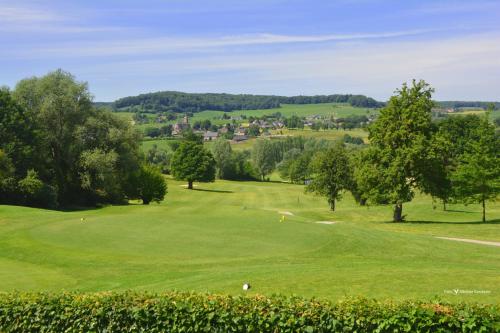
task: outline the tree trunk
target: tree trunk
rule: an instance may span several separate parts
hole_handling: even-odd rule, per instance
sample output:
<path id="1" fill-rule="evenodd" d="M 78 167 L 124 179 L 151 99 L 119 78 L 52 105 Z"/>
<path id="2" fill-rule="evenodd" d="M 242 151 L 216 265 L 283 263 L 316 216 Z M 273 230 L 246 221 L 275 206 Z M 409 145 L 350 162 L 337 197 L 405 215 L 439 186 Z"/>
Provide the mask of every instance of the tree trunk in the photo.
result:
<path id="1" fill-rule="evenodd" d="M 193 187 L 193 181 L 188 181 L 188 189 L 191 189 L 192 191 Z"/>
<path id="2" fill-rule="evenodd" d="M 331 200 L 330 203 L 330 207 L 332 211 L 335 211 L 335 200 Z"/>
<path id="3" fill-rule="evenodd" d="M 403 207 L 401 203 L 396 203 L 394 207 L 393 222 L 402 222 L 403 220 L 402 215 L 402 211 Z"/>
<path id="4" fill-rule="evenodd" d="M 486 221 L 486 213 L 485 200 L 483 196 L 482 203 L 482 222 L 485 223 Z"/>
<path id="5" fill-rule="evenodd" d="M 446 201 L 444 199 L 443 202 L 443 210 L 446 211 L 447 209 L 446 205 Z"/>

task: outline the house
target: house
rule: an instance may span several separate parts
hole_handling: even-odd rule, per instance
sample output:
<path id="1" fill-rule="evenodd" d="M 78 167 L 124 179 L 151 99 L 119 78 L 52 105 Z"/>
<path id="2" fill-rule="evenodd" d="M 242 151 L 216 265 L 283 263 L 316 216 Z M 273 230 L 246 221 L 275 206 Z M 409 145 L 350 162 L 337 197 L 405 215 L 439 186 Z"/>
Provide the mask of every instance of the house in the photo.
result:
<path id="1" fill-rule="evenodd" d="M 248 134 L 248 128 L 243 127 L 239 127 L 239 128 L 235 130 L 234 135 L 244 135 Z"/>
<path id="2" fill-rule="evenodd" d="M 217 132 L 207 131 L 203 134 L 204 141 L 211 141 L 217 139 L 219 135 Z"/>
<path id="3" fill-rule="evenodd" d="M 283 122 L 281 121 L 274 121 L 272 124 L 272 125 L 275 129 L 279 129 L 284 127 L 285 126 Z"/>
<path id="4" fill-rule="evenodd" d="M 245 134 L 239 133 L 235 133 L 233 137 L 233 141 L 235 142 L 239 142 L 243 141 L 248 140 L 248 136 Z"/>
<path id="5" fill-rule="evenodd" d="M 180 134 L 185 130 L 190 128 L 189 120 L 188 119 L 188 115 L 184 116 L 182 122 L 178 123 L 177 123 L 174 125 L 172 133 L 175 135 Z"/>

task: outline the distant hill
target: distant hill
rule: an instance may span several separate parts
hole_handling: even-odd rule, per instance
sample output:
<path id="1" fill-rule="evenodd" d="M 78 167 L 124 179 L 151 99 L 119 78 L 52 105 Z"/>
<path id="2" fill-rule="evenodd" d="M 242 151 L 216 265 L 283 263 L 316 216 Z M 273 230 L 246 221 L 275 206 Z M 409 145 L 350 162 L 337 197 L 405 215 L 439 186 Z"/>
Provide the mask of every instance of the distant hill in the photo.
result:
<path id="1" fill-rule="evenodd" d="M 495 107 L 495 109 L 500 109 L 500 102 L 495 102 L 473 101 L 440 101 L 436 103 L 438 103 L 440 107 L 445 108 L 478 108 L 487 109 L 490 104 L 493 104 Z"/>
<path id="2" fill-rule="evenodd" d="M 173 91 L 163 91 L 159 92 L 149 93 L 121 98 L 113 102 L 96 102 L 95 106 L 108 108 L 118 111 L 127 111 L 157 113 L 170 111 L 180 113 L 190 112 L 194 113 L 209 110 L 226 111 L 264 109 L 271 109 L 278 108 L 283 104 L 309 104 L 332 103 L 346 103 L 355 107 L 374 108 L 383 107 L 385 103 L 363 95 L 341 94 L 325 95 L 303 96 L 290 96 L 239 94 L 213 93 L 188 93 Z M 494 104 L 496 109 L 500 109 L 500 102 L 470 101 L 437 101 L 438 106 L 444 108 L 479 108 L 486 109 L 490 103 Z"/>
<path id="3" fill-rule="evenodd" d="M 383 103 L 379 102 L 372 98 L 361 95 L 342 94 L 328 95 L 304 96 L 295 96 L 289 97 L 285 96 L 265 95 L 235 94 L 209 93 L 187 93 L 171 91 L 164 91 L 120 98 L 113 103 L 96 103 L 96 105 L 113 108 L 118 111 L 122 110 L 139 111 L 155 113 L 170 111 L 173 112 L 200 112 L 206 110 L 233 111 L 238 110 L 267 109 L 279 108 L 283 104 L 307 104 L 330 103 L 347 103 L 353 106 L 360 107 L 373 108 L 383 106 Z"/>

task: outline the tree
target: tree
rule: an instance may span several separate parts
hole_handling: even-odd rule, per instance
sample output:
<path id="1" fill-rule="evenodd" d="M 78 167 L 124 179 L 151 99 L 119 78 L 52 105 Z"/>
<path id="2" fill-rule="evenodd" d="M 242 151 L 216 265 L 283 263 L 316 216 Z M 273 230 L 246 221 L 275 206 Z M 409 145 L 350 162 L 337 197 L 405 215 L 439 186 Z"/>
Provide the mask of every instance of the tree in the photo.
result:
<path id="1" fill-rule="evenodd" d="M 163 174 L 167 174 L 170 173 L 170 167 L 171 153 L 170 155 L 167 151 L 160 149 L 158 149 L 158 147 L 155 143 L 152 148 L 147 151 L 146 157 L 146 161 L 150 164 L 157 166 Z"/>
<path id="2" fill-rule="evenodd" d="M 260 128 L 259 126 L 255 124 L 251 124 L 248 129 L 248 135 L 256 137 L 260 135 Z"/>
<path id="3" fill-rule="evenodd" d="M 231 165 L 232 159 L 232 149 L 230 143 L 226 140 L 222 138 L 218 138 L 214 143 L 212 150 L 213 155 L 216 163 L 217 169 L 217 177 L 220 179 L 225 179 L 225 174 L 228 169 Z"/>
<path id="4" fill-rule="evenodd" d="M 310 176 L 310 170 L 309 166 L 311 161 L 311 154 L 304 153 L 292 162 L 289 169 L 289 177 L 292 183 L 300 184 L 304 184 Z"/>
<path id="5" fill-rule="evenodd" d="M 469 143 L 478 140 L 478 129 L 480 126 L 480 118 L 473 115 L 450 117 L 438 123 L 436 128 L 434 128 L 432 139 L 427 150 L 427 165 L 423 170 L 421 182 L 421 189 L 426 193 L 441 200 L 443 204 L 443 209 L 446 210 L 446 204 L 454 199 L 454 191 L 451 179 L 451 175 L 458 165 L 461 157 L 465 152 Z"/>
<path id="6" fill-rule="evenodd" d="M 457 197 L 466 203 L 476 202 L 482 204 L 482 221 L 486 223 L 486 201 L 496 199 L 500 192 L 500 138 L 495 133 L 494 126 L 491 125 L 485 116 L 481 121 L 480 125 L 477 129 L 478 140 L 473 140 L 469 141 L 464 154 L 460 157 L 458 166 L 452 174 L 452 183 Z"/>
<path id="7" fill-rule="evenodd" d="M 14 171 L 14 166 L 13 168 L 12 162 L 7 155 L 3 150 L 0 150 L 0 180 L 4 179 L 13 175 Z"/>
<path id="8" fill-rule="evenodd" d="M 80 172 L 81 186 L 85 191 L 89 199 L 89 203 L 102 202 L 110 202 L 119 203 L 123 200 L 119 181 L 115 178 L 118 176 L 116 170 L 118 155 L 113 151 L 106 152 L 101 149 L 97 148 L 95 149 L 82 152 L 79 163 L 80 165 Z"/>
<path id="9" fill-rule="evenodd" d="M 310 166 L 312 174 L 311 181 L 306 187 L 306 191 L 315 193 L 326 197 L 332 211 L 335 211 L 335 203 L 337 200 L 341 200 L 343 191 L 349 189 L 351 178 L 349 159 L 343 145 L 337 145 L 325 151 L 319 152 L 315 154 L 311 161 Z"/>
<path id="10" fill-rule="evenodd" d="M 171 170 L 175 179 L 180 180 L 186 180 L 188 183 L 188 189 L 193 189 L 193 181 L 208 182 L 213 182 L 215 179 L 215 161 L 211 153 L 202 146 L 204 145 L 191 141 L 184 141 L 174 153 L 171 164 Z"/>
<path id="11" fill-rule="evenodd" d="M 283 155 L 283 159 L 281 161 L 277 166 L 277 168 L 280 174 L 280 177 L 284 179 L 290 179 L 290 170 L 294 161 L 298 159 L 302 154 L 303 153 L 301 149 L 296 148 L 292 148 L 284 153 Z"/>
<path id="12" fill-rule="evenodd" d="M 52 208 L 56 208 L 58 204 L 57 201 L 57 193 L 53 187 L 49 185 L 45 184 L 40 180 L 36 171 L 32 170 L 28 170 L 26 177 L 22 179 L 18 182 L 18 188 L 23 198 L 22 204 L 38 207 Z"/>
<path id="13" fill-rule="evenodd" d="M 129 196 L 130 199 L 134 199 L 138 198 L 142 200 L 144 205 L 148 205 L 151 201 L 160 203 L 164 198 L 167 192 L 167 184 L 161 172 L 154 166 L 147 164 L 143 164 L 138 171 L 132 174 L 129 179 L 129 182 L 132 186 Z"/>
<path id="14" fill-rule="evenodd" d="M 404 83 L 402 88 L 397 90 L 395 95 L 391 97 L 386 107 L 382 109 L 378 118 L 369 128 L 370 152 L 364 155 L 367 165 L 358 171 L 358 178 L 369 200 L 377 204 L 394 204 L 393 221 L 398 222 L 403 221 L 403 203 L 412 200 L 415 187 L 421 183 L 423 171 L 428 167 L 429 158 L 427 151 L 432 134 L 431 115 L 431 110 L 434 104 L 431 97 L 434 90 L 424 81 L 416 82 L 414 79 L 410 88 Z"/>
<path id="15" fill-rule="evenodd" d="M 261 177 L 262 182 L 265 178 L 265 176 L 273 171 L 275 166 L 274 150 L 272 145 L 270 141 L 265 139 L 261 139 L 256 141 L 253 147 L 252 154 L 252 159 L 255 167 Z"/>
<path id="16" fill-rule="evenodd" d="M 86 83 L 77 82 L 71 74 L 58 70 L 43 77 L 26 79 L 19 82 L 12 94 L 13 100 L 9 101 L 8 94 L 2 92 L 0 98 L 0 137 L 0 148 L 4 148 L 16 168 L 15 180 L 8 183 L 10 189 L 33 169 L 38 179 L 49 187 L 43 189 L 56 191 L 61 205 L 86 205 L 104 201 L 109 202 L 122 202 L 126 195 L 124 190 L 129 174 L 138 168 L 141 157 L 139 147 L 141 136 L 126 120 L 121 119 L 107 110 L 94 108 Z M 112 155 L 113 164 L 109 162 Z"/>
<path id="17" fill-rule="evenodd" d="M 40 78 L 33 78 L 20 81 L 16 86 L 14 93 L 16 100 L 32 114 L 43 132 L 43 140 L 46 144 L 47 153 L 50 157 L 49 168 L 53 170 L 57 187 L 59 191 L 59 199 L 64 200 L 72 197 L 76 186 L 79 182 L 75 168 L 78 164 L 79 156 L 79 149 L 75 146 L 74 134 L 78 127 L 82 125 L 92 110 L 91 97 L 86 84 L 77 82 L 71 74 L 58 70 Z"/>
<path id="18" fill-rule="evenodd" d="M 42 161 L 41 154 L 39 154 L 40 149 L 36 147 L 39 140 L 37 140 L 37 134 L 34 127 L 31 115 L 20 105 L 14 100 L 10 92 L 6 89 L 0 88 L 0 149 L 2 149 L 13 165 L 12 166 L 16 176 L 20 177 L 24 176 L 30 167 L 35 164 L 41 165 Z"/>

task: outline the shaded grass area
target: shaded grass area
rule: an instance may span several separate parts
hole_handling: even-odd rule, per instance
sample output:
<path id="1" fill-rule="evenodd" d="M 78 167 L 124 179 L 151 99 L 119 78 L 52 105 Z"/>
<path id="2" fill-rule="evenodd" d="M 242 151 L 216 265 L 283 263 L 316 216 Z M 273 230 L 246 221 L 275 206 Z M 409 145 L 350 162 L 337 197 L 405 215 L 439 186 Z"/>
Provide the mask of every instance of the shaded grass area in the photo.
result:
<path id="1" fill-rule="evenodd" d="M 304 194 L 302 186 L 276 182 L 263 183 L 218 181 L 210 184 L 198 184 L 197 190 L 186 190 L 181 182 L 169 180 L 169 193 L 165 202 L 149 205 L 110 206 L 100 209 L 63 212 L 11 206 L 0 206 L 0 291 L 59 291 L 64 290 L 95 291 L 128 289 L 158 291 L 177 289 L 240 295 L 243 282 L 252 283 L 251 293 L 268 294 L 279 293 L 337 299 L 346 295 L 396 299 L 411 298 L 429 299 L 436 296 L 450 301 L 499 302 L 500 252 L 498 248 L 475 244 L 452 242 L 435 238 L 441 236 L 500 241 L 500 204 L 488 204 L 488 216 L 494 223 L 480 224 L 480 206 L 451 205 L 448 212 L 434 207 L 429 197 L 419 196 L 403 208 L 409 222 L 391 223 L 391 207 L 358 207 L 348 196 L 338 204 L 338 211 L 331 213 L 324 198 Z M 485 290 L 490 293 L 451 295 L 444 290 L 458 289 Z M 282 211 L 291 212 L 284 223 L 280 221 Z M 316 221 L 336 221 L 334 225 L 317 224 Z"/>

